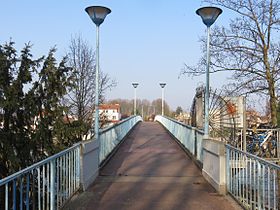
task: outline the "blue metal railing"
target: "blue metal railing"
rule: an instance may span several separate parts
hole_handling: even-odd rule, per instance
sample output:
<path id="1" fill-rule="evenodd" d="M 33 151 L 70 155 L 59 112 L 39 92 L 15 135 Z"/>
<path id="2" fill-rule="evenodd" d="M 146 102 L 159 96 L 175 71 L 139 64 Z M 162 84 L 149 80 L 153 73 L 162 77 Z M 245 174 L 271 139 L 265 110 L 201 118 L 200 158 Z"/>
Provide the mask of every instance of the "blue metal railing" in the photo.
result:
<path id="1" fill-rule="evenodd" d="M 170 118 L 163 116 L 158 115 L 155 117 L 155 121 L 158 121 L 181 143 L 201 164 L 203 160 L 202 151 L 202 143 L 204 132 L 193 127 L 186 125 L 171 118 Z"/>
<path id="2" fill-rule="evenodd" d="M 99 163 L 100 163 L 105 160 L 112 151 L 121 141 L 129 132 L 139 121 L 142 121 L 142 118 L 139 116 L 133 116 L 131 117 L 126 119 L 114 125 L 104 129 L 100 131 L 100 144 Z"/>
<path id="3" fill-rule="evenodd" d="M 63 205 L 80 187 L 80 142 L 70 148 L 37 163 L 12 175 L 0 180 L 0 192 L 5 194 L 5 199 L 0 201 L 0 205 L 4 206 L 5 210 L 12 209 L 52 209 L 50 210 L 57 209 Z"/>
<path id="4" fill-rule="evenodd" d="M 0 180 L 0 210 L 3 205 L 5 210 L 12 209 L 34 209 L 39 210 L 44 209 L 48 209 L 52 210 L 61 208 L 81 187 L 81 173 L 83 169 L 81 162 L 81 146 L 84 142 L 80 142 L 69 148 L 63 151 L 20 171 Z M 99 138 L 100 138 L 100 144 L 99 151 L 100 163 L 106 158 L 115 147 L 128 133 L 134 126 L 138 122 L 142 120 L 142 118 L 138 116 L 133 116 L 119 123 L 105 129 L 101 130 Z"/>
<path id="5" fill-rule="evenodd" d="M 280 166 L 251 154 L 242 151 L 236 148 L 226 144 L 227 164 L 227 189 L 230 194 L 246 209 L 280 209 L 279 203 L 280 201 L 279 189 L 280 173 Z"/>

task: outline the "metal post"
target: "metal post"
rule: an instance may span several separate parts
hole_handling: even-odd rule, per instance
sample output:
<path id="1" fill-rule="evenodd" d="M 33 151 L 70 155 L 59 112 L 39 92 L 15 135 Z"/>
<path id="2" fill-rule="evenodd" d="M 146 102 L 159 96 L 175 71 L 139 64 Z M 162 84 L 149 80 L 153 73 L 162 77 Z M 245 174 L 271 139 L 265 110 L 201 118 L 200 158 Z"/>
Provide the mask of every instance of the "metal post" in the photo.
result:
<path id="1" fill-rule="evenodd" d="M 162 89 L 162 117 L 164 114 L 164 86 Z"/>
<path id="2" fill-rule="evenodd" d="M 96 25 L 96 67 L 95 84 L 95 125 L 94 129 L 96 140 L 100 139 L 99 138 L 99 25 Z"/>
<path id="3" fill-rule="evenodd" d="M 136 115 L 136 87 L 134 87 L 134 115 Z"/>
<path id="4" fill-rule="evenodd" d="M 55 208 L 55 163 L 54 161 L 56 160 L 52 160 L 50 163 L 50 210 L 54 210 Z"/>
<path id="5" fill-rule="evenodd" d="M 207 57 L 206 76 L 206 84 L 205 97 L 205 101 L 204 114 L 205 112 L 204 121 L 204 134 L 206 138 L 209 136 L 209 77 L 210 57 L 210 26 L 214 23 L 217 18 L 222 12 L 223 11 L 219 8 L 215 7 L 203 7 L 197 10 L 196 11 L 197 15 L 201 16 L 203 22 L 207 27 Z"/>
<path id="6" fill-rule="evenodd" d="M 210 58 L 210 26 L 207 26 L 207 59 L 206 76 L 206 82 L 205 99 L 205 119 L 204 130 L 204 134 L 206 138 L 209 136 L 209 76 Z"/>

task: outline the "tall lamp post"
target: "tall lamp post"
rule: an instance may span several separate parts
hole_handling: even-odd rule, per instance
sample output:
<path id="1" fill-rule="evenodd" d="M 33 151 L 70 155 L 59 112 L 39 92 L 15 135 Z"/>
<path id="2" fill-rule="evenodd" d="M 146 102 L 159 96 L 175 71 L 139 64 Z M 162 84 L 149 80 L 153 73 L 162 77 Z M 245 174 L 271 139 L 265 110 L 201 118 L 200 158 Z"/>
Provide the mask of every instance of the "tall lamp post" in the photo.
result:
<path id="1" fill-rule="evenodd" d="M 162 117 L 164 114 L 164 88 L 166 85 L 166 83 L 160 83 L 160 85 L 162 89 Z"/>
<path id="2" fill-rule="evenodd" d="M 215 22 L 218 17 L 222 12 L 223 11 L 219 8 L 215 7 L 203 7 L 199 9 L 196 12 L 197 15 L 201 16 L 203 22 L 207 27 L 207 55 L 206 74 L 206 81 L 205 100 L 205 114 L 204 119 L 205 117 L 204 124 L 204 133 L 205 137 L 208 137 L 209 135 L 209 77 L 210 57 L 210 49 L 209 51 L 210 45 L 210 26 Z"/>
<path id="3" fill-rule="evenodd" d="M 136 89 L 139 84 L 137 83 L 132 83 L 132 85 L 134 89 L 134 115 L 136 115 Z"/>
<path id="4" fill-rule="evenodd" d="M 96 66 L 95 85 L 95 125 L 94 130 L 97 141 L 99 138 L 99 67 L 100 69 L 99 62 L 99 28 L 105 19 L 107 15 L 111 13 L 111 10 L 108 8 L 100 6 L 89 6 L 91 7 L 87 7 L 85 10 L 88 14 L 93 22 L 95 23 L 96 27 Z"/>

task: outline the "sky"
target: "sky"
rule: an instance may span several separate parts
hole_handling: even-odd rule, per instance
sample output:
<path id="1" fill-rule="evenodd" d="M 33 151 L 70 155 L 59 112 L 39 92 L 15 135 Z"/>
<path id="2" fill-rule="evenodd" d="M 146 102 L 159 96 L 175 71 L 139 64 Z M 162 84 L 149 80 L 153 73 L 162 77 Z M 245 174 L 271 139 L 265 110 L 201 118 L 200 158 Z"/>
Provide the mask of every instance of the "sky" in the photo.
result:
<path id="1" fill-rule="evenodd" d="M 201 19 L 195 12 L 198 8 L 209 5 L 202 4 L 200 0 L 122 0 L 115 1 L 111 0 L 102 0 L 92 1 L 84 0 L 80 1 L 74 0 L 50 0 L 46 1 L 30 0 L 26 1 L 18 0 L 2 1 L 0 9 L 0 43 L 2 44 L 12 39 L 15 43 L 15 47 L 19 52 L 28 41 L 33 45 L 32 52 L 35 58 L 48 54 L 50 48 L 56 46 L 57 50 L 56 56 L 59 60 L 65 55 L 69 47 L 71 37 L 79 35 L 95 49 L 96 32 L 94 24 L 84 10 L 88 6 L 105 6 L 111 9 L 112 13 L 108 15 L 100 28 L 100 69 L 117 82 L 117 86 L 110 91 L 106 91 L 106 100 L 118 98 L 127 99 L 134 99 L 134 92 L 131 82 L 138 82 L 137 99 L 147 99 L 151 101 L 162 97 L 159 82 L 167 83 L 165 90 L 165 100 L 174 111 L 179 105 L 185 110 L 189 110 L 194 96 L 196 87 L 205 81 L 205 75 L 193 78 L 185 76 L 179 77 L 184 64 L 195 65 L 202 55 L 199 38 L 206 34 L 206 26 L 202 23 Z M 213 74 L 210 78 L 210 87 L 219 88 L 226 83 L 227 74 Z M 215 24 L 219 25 L 228 23 L 230 16 L 226 10 L 217 20 Z"/>

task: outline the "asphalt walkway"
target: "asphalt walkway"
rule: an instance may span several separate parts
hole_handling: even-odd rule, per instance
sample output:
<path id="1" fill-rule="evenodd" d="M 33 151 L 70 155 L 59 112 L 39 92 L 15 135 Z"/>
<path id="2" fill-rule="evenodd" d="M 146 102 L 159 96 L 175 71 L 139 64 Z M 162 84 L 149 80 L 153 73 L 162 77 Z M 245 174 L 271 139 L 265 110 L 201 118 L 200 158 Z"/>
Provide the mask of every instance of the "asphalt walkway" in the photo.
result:
<path id="1" fill-rule="evenodd" d="M 99 176 L 92 186 L 85 192 L 75 197 L 64 209 L 111 210 L 204 210 L 202 209 L 224 210 L 239 209 L 239 207 L 227 197 L 219 195 L 206 181 L 202 176 L 200 169 L 198 168 L 165 130 L 162 126 L 154 122 L 142 122 L 133 130 L 110 161 L 106 165 L 101 171 Z"/>

